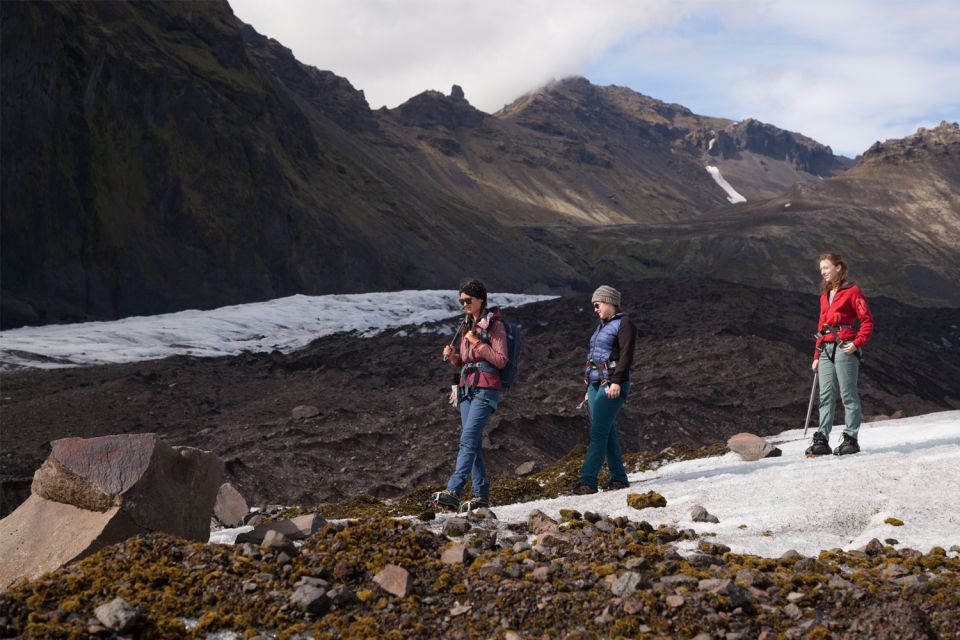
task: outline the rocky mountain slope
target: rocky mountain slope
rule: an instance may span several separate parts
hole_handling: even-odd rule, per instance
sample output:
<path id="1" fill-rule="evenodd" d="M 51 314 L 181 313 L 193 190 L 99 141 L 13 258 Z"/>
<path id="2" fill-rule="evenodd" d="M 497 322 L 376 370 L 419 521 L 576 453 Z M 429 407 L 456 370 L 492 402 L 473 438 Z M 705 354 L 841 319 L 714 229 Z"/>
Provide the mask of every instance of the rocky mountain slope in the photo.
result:
<path id="1" fill-rule="evenodd" d="M 799 183 L 781 196 L 735 206 L 671 225 L 640 225 L 577 231 L 577 242 L 597 252 L 615 246 L 605 257 L 606 265 L 596 264 L 597 278 L 611 278 L 614 274 L 654 263 L 648 272 L 710 273 L 715 277 L 746 283 L 763 283 L 791 289 L 815 274 L 815 257 L 826 250 L 840 250 L 850 263 L 852 278 L 873 294 L 881 294 L 916 304 L 957 306 L 960 300 L 960 126 L 945 122 L 933 129 L 920 131 L 908 138 L 875 144 L 849 171 L 827 180 Z"/>
<path id="2" fill-rule="evenodd" d="M 551 84 L 492 115 L 475 110 L 456 86 L 449 95 L 427 91 L 393 110 L 372 111 L 347 79 L 299 63 L 283 45 L 238 22 L 226 3 L 3 3 L 2 76 L 2 326 L 150 313 L 263 299 L 288 294 L 447 286 L 466 270 L 480 271 L 495 286 L 532 291 L 587 289 L 600 269 L 594 248 L 571 243 L 557 229 L 690 220 L 727 203 L 727 196 L 703 168 L 709 162 L 730 173 L 747 197 L 782 191 L 800 179 L 842 171 L 845 161 L 804 137 L 759 124 L 702 117 L 620 87 L 596 87 L 580 77 Z M 643 261 L 630 267 L 630 275 L 648 275 Z M 673 268 L 663 255 L 648 260 Z"/>
<path id="3" fill-rule="evenodd" d="M 155 432 L 170 443 L 212 450 L 227 463 L 228 477 L 252 502 L 311 505 L 369 493 L 381 497 L 397 496 L 419 486 L 442 484 L 451 472 L 458 440 L 458 419 L 446 402 L 452 368 L 440 360 L 443 336 L 409 331 L 369 338 L 340 334 L 319 339 L 301 351 L 222 358 L 176 358 L 143 363 L 5 374 L 0 406 L 3 417 L 4 453 L 0 461 L 4 510 L 26 498 L 32 473 L 48 454 L 48 441 L 65 436 L 89 437 L 116 433 Z M 817 296 L 713 281 L 649 279 L 624 287 L 625 307 L 639 329 L 633 394 L 618 422 L 624 450 L 656 452 L 672 444 L 690 447 L 711 444 L 744 430 L 764 435 L 802 426 L 811 381 L 810 364 L 817 306 Z M 531 459 L 543 467 L 588 440 L 588 414 L 576 408 L 582 397 L 581 365 L 594 319 L 587 294 L 510 309 L 509 317 L 524 325 L 525 342 L 520 381 L 493 417 L 485 438 L 487 465 L 493 474 L 511 474 L 516 466 Z M 916 308 L 882 298 L 870 298 L 878 329 L 866 350 L 860 386 L 865 416 L 923 413 L 960 407 L 960 310 Z M 320 408 L 317 417 L 292 419 L 291 410 L 302 403 Z"/>

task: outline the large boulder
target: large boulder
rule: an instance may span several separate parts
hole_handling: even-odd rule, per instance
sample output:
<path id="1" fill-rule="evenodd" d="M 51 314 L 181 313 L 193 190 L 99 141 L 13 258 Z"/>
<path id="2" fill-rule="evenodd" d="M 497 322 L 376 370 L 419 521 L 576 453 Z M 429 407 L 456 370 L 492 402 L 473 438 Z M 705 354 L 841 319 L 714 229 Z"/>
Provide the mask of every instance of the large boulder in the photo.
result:
<path id="1" fill-rule="evenodd" d="M 164 532 L 198 541 L 208 541 L 209 521 L 223 475 L 223 464 L 215 455 L 195 448 L 170 446 L 153 434 L 125 434 L 87 439 L 65 438 L 51 442 L 51 453 L 34 475 L 31 497 L 0 523 L 0 590 L 22 577 L 32 578 L 139 533 Z"/>
<path id="2" fill-rule="evenodd" d="M 730 450 L 736 452 L 746 461 L 755 461 L 767 457 L 776 457 L 782 455 L 781 450 L 755 434 L 745 432 L 736 434 L 727 440 L 727 446 Z"/>

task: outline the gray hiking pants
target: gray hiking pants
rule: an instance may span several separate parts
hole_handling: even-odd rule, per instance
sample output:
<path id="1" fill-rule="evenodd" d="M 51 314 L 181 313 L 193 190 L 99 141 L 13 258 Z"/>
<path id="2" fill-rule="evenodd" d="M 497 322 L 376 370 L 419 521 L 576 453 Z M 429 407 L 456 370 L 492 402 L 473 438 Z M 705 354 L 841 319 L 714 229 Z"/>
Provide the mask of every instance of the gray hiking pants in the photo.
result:
<path id="1" fill-rule="evenodd" d="M 835 344 L 827 343 L 819 359 L 818 370 L 818 379 L 820 391 L 819 406 L 819 431 L 829 438 L 834 422 L 836 403 L 839 395 L 844 407 L 844 433 L 856 439 L 862 419 L 861 403 L 858 391 L 858 379 L 860 360 L 855 355 L 844 353 L 841 348 L 836 348 L 834 362 L 829 361 L 828 355 L 834 355 Z"/>

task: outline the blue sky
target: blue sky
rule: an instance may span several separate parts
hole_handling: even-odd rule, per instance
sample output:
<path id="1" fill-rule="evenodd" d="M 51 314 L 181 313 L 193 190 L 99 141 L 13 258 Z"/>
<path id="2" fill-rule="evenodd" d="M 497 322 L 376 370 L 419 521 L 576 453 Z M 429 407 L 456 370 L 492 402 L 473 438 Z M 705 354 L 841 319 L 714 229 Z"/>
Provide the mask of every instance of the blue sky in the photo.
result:
<path id="1" fill-rule="evenodd" d="M 960 2 L 941 0 L 890 1 L 884 0 L 602 0 L 590 3 L 572 0 L 486 0 L 482 3 L 449 0 L 231 0 L 235 13 L 262 33 L 288 46 L 301 61 L 339 74 L 364 91 L 371 107 L 394 106 L 428 88 L 448 92 L 452 84 L 460 84 L 472 104 L 489 113 L 554 79 L 581 74 L 596 84 L 617 84 L 665 101 L 679 103 L 701 114 L 737 120 L 752 117 L 809 136 L 846 155 L 855 156 L 876 141 L 908 135 L 920 127 L 960 118 Z"/>

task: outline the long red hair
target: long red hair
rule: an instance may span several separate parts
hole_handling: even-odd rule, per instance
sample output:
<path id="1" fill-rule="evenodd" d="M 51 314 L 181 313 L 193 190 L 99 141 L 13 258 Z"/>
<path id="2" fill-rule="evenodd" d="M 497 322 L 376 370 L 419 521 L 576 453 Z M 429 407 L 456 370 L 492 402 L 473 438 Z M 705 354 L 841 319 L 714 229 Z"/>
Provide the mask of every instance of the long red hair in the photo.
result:
<path id="1" fill-rule="evenodd" d="M 818 267 L 821 261 L 828 260 L 832 265 L 840 267 L 840 272 L 836 281 L 821 280 L 821 291 L 827 291 L 831 289 L 840 289 L 846 281 L 848 270 L 848 266 L 839 253 L 825 253 L 820 255 L 817 262 Z"/>

